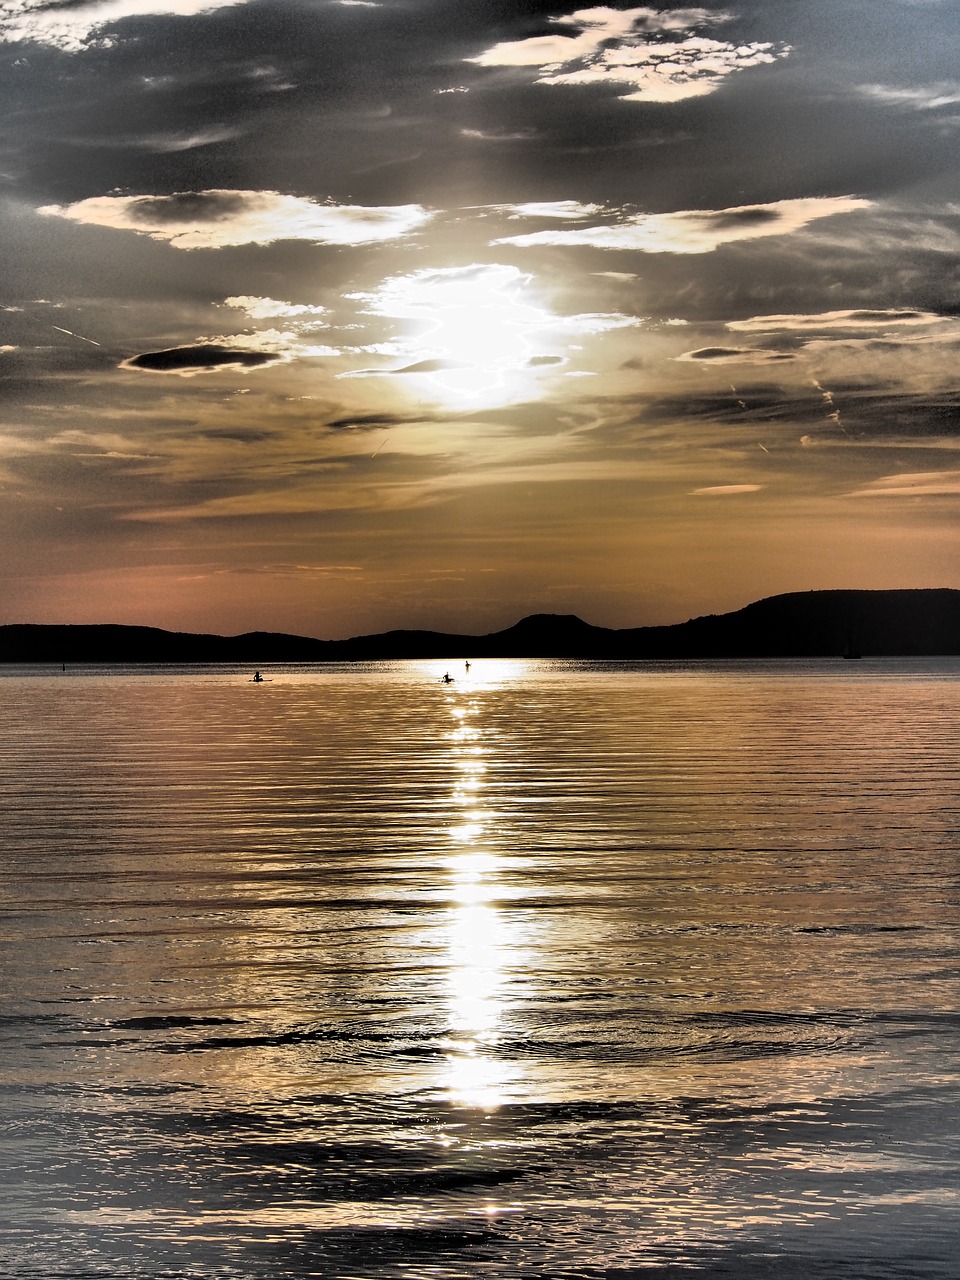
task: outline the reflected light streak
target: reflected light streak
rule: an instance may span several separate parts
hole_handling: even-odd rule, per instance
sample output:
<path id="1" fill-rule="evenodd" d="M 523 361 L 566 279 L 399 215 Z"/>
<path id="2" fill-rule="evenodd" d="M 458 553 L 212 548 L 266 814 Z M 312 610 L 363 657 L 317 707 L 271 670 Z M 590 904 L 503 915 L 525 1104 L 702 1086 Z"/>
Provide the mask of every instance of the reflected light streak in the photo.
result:
<path id="1" fill-rule="evenodd" d="M 450 903 L 446 929 L 447 1003 L 450 1033 L 444 1046 L 446 1053 L 446 1089 L 453 1101 L 490 1110 L 498 1106 L 518 1075 L 515 1066 L 495 1057 L 503 1015 L 506 959 L 516 964 L 516 949 L 508 935 L 508 926 L 495 901 L 500 891 L 497 879 L 500 861 L 487 842 L 495 814 L 480 807 L 487 758 L 493 749 L 483 728 L 475 722 L 482 708 L 470 693 L 471 701 L 456 701 L 450 708 L 456 727 L 449 735 L 451 771 L 455 778 L 450 800 L 456 820 L 447 831 L 456 848 L 446 863 L 450 877 Z"/>
<path id="2" fill-rule="evenodd" d="M 528 679 L 537 669 L 537 663 L 528 659 L 513 659 L 497 658 L 471 659 L 464 662 L 457 660 L 410 660 L 405 666 L 421 678 L 434 683 L 443 683 L 445 674 L 452 678 L 444 690 L 450 697 L 451 713 L 459 719 L 465 714 L 476 713 L 473 704 L 468 704 L 470 711 L 458 700 L 465 693 L 475 694 Z"/>

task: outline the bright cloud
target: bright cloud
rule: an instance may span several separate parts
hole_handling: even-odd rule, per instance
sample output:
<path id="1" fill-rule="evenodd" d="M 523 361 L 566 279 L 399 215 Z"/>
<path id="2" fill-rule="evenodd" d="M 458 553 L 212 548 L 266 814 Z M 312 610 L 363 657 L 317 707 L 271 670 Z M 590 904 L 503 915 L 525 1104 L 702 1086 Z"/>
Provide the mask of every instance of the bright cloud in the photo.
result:
<path id="1" fill-rule="evenodd" d="M 175 154 L 214 145 L 221 142 L 231 140 L 241 136 L 241 130 L 231 126 L 214 126 L 181 133 L 151 135 L 141 139 L 134 139 L 130 145 L 142 147 L 160 154 Z"/>
<path id="2" fill-rule="evenodd" d="M 905 473 L 882 477 L 849 494 L 854 497 L 883 497 L 960 496 L 960 471 L 949 470 L 938 472 Z"/>
<path id="3" fill-rule="evenodd" d="M 554 218 L 571 221 L 599 216 L 603 211 L 603 206 L 595 204 L 583 203 L 573 200 L 562 200 L 549 202 L 531 202 L 501 206 L 498 206 L 512 218 Z"/>
<path id="4" fill-rule="evenodd" d="M 828 330 L 851 331 L 923 326 L 943 323 L 944 317 L 934 313 L 917 310 L 879 310 L 838 310 L 813 314 L 779 314 L 761 315 L 727 323 L 726 329 L 740 331 L 767 332 L 788 330 L 801 332 L 808 331 L 822 332 Z"/>
<path id="5" fill-rule="evenodd" d="M 522 246 L 549 245 L 587 246 L 604 249 L 627 250 L 655 253 L 691 254 L 709 252 L 726 243 L 788 234 L 801 229 L 816 220 L 870 207 L 871 201 L 850 196 L 785 200 L 762 205 L 742 206 L 718 210 L 693 210 L 662 214 L 640 214 L 606 225 L 568 229 L 553 229 L 498 239 L 494 243 Z"/>
<path id="6" fill-rule="evenodd" d="M 960 85 L 955 82 L 940 82 L 934 85 L 915 87 L 900 87 L 875 84 L 862 86 L 861 92 L 867 96 L 889 104 L 903 106 L 917 110 L 933 110 L 960 104 Z"/>
<path id="7" fill-rule="evenodd" d="M 425 224 L 433 216 L 419 205 L 367 207 L 330 204 L 271 191 L 227 190 L 217 189 L 160 196 L 95 196 L 69 205 L 51 205 L 38 208 L 40 215 L 64 218 L 83 224 L 131 231 L 165 241 L 179 249 L 212 249 L 249 244 L 266 244 L 286 240 L 301 240 L 330 245 L 358 245 L 392 240 L 410 234 Z"/>
<path id="8" fill-rule="evenodd" d="M 302 304 L 293 304 L 269 298 L 244 295 L 227 297 L 224 301 L 224 305 L 245 311 L 252 319 L 285 318 L 303 319 L 310 317 L 320 317 L 327 314 L 327 309 L 321 306 Z"/>
<path id="9" fill-rule="evenodd" d="M 401 321 L 405 331 L 393 342 L 377 345 L 380 352 L 401 363 L 380 369 L 364 368 L 340 376 L 355 377 L 410 375 L 424 378 L 437 397 L 445 402 L 474 406 L 500 403 L 511 397 L 530 399 L 537 396 L 537 375 L 563 364 L 574 340 L 642 323 L 638 318 L 617 313 L 584 313 L 560 317 L 546 308 L 536 294 L 531 277 L 515 267 L 502 264 L 473 264 L 463 267 L 422 270 L 386 279 L 373 294 L 356 295 L 370 313 Z"/>
<path id="10" fill-rule="evenodd" d="M 565 330 L 583 334 L 599 334 L 618 329 L 640 326 L 643 322 L 641 318 L 620 313 L 598 313 L 578 313 L 566 316 L 556 317 L 552 327 L 561 331 Z"/>
<path id="11" fill-rule="evenodd" d="M 389 350 L 403 363 L 388 368 L 357 370 L 345 376 L 420 375 L 429 380 L 441 399 L 472 404 L 498 402 L 521 380 L 530 381 L 529 360 L 535 352 L 529 339 L 553 317 L 528 298 L 530 277 L 515 267 L 498 264 L 474 264 L 464 267 L 422 270 L 386 279 L 373 294 L 358 295 L 369 313 L 403 321 L 405 331 Z"/>
<path id="12" fill-rule="evenodd" d="M 660 11 L 645 7 L 620 11 L 601 5 L 551 20 L 559 29 L 556 34 L 500 43 L 469 60 L 482 66 L 531 67 L 541 70 L 537 83 L 553 85 L 611 84 L 623 87 L 621 96 L 629 100 L 674 102 L 711 93 L 732 73 L 749 67 L 771 63 L 790 52 L 785 48 L 775 49 L 771 43 L 734 44 L 693 34 L 697 28 L 729 21 L 731 14 L 696 8 Z M 663 39 L 666 32 L 684 33 L 681 39 Z"/>
<path id="13" fill-rule="evenodd" d="M 5 0 L 0 7 L 0 43 L 31 42 L 49 45 L 67 52 L 78 52 L 92 43 L 111 43 L 98 34 L 105 28 L 127 19 L 161 15 L 189 17 L 246 2 L 246 0 L 92 0 L 74 5 L 60 3 L 52 4 L 44 0 Z"/>
<path id="14" fill-rule="evenodd" d="M 299 333 L 288 330 L 266 329 L 247 334 L 224 335 L 204 340 L 216 344 L 229 345 L 235 348 L 258 352 L 271 353 L 285 360 L 301 357 L 332 356 L 340 354 L 337 349 L 323 345 L 305 345 Z"/>
<path id="15" fill-rule="evenodd" d="M 764 486 L 757 484 L 744 483 L 740 484 L 730 484 L 702 487 L 691 491 L 692 496 L 724 496 L 757 492 L 761 490 Z"/>

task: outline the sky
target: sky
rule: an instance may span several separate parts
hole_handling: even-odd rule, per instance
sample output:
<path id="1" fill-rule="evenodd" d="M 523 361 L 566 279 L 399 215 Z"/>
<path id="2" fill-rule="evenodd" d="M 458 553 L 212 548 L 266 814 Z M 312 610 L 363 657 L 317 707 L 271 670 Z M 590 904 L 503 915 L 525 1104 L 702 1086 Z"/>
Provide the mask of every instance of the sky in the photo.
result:
<path id="1" fill-rule="evenodd" d="M 960 587 L 960 25 L 954 0 L 748 0 L 686 8 L 507 0 L 0 0 L 0 622 L 115 622 L 230 634 L 259 629 L 337 638 L 406 626 L 486 634 L 533 612 L 575 613 L 598 626 L 637 627 L 727 611 L 777 592 L 835 588 Z"/>

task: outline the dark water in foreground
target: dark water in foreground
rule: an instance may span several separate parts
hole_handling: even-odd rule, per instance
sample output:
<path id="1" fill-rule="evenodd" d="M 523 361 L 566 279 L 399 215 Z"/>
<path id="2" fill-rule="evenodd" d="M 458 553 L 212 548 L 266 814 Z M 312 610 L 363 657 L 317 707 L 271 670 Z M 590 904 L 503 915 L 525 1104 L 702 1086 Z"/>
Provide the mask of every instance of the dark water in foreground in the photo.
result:
<path id="1" fill-rule="evenodd" d="M 485 661 L 444 687 L 436 663 L 273 670 L 259 687 L 241 670 L 0 670 L 2 821 L 0 1273 L 3 1277 L 452 1278 L 509 1277 L 924 1277 L 960 1275 L 960 661 L 598 667 Z"/>

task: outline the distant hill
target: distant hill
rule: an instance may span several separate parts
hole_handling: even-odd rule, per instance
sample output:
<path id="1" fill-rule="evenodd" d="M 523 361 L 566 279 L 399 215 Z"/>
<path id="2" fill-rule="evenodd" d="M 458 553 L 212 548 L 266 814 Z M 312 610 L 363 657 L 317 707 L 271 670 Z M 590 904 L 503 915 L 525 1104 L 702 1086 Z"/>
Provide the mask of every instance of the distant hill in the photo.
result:
<path id="1" fill-rule="evenodd" d="M 841 656 L 852 651 L 864 655 L 960 655 L 960 590 L 838 590 L 791 593 L 760 600 L 732 613 L 699 617 L 676 625 L 622 629 L 594 627 L 573 615 L 535 614 L 504 630 L 480 637 L 419 630 L 399 630 L 333 642 L 259 630 L 233 637 L 175 632 L 139 626 L 14 624 L 0 627 L 0 662 L 137 663 L 193 663 L 232 662 L 256 665 L 279 662 L 349 661 L 400 658 L 464 659 L 490 657 L 632 659 Z"/>

